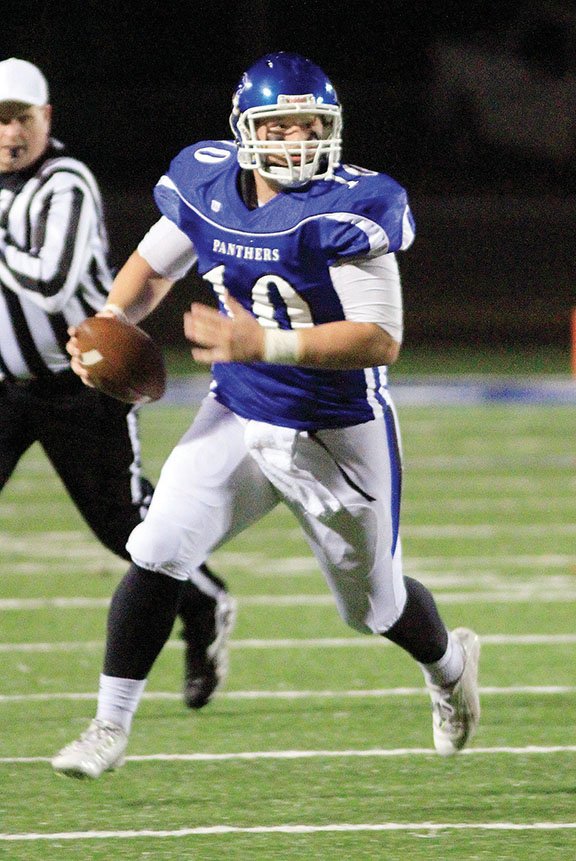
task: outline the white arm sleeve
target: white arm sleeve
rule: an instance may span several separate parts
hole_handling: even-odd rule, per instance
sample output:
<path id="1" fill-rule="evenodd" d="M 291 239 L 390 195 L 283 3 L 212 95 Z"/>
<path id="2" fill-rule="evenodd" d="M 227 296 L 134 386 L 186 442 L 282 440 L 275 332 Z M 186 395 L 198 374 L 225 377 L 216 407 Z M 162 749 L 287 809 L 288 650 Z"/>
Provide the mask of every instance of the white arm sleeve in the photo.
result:
<path id="1" fill-rule="evenodd" d="M 402 340 L 403 330 L 403 313 L 400 274 L 395 254 L 389 253 L 372 258 L 364 258 L 330 267 L 330 274 L 334 288 L 339 297 L 347 320 L 358 322 L 371 322 L 376 323 L 389 333 L 400 344 Z"/>
<path id="2" fill-rule="evenodd" d="M 197 259 L 196 251 L 192 242 L 174 223 L 163 215 L 159 220 L 153 225 L 138 244 L 137 249 L 139 253 L 157 273 L 171 281 L 175 281 L 185 276 Z"/>

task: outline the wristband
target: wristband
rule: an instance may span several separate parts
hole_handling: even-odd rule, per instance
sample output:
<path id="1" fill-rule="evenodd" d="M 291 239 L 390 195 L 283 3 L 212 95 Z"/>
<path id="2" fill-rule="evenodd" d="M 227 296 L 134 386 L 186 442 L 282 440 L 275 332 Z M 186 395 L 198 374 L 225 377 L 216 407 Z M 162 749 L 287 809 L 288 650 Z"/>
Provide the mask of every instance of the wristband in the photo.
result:
<path id="1" fill-rule="evenodd" d="M 99 313 L 105 312 L 109 312 L 127 324 L 129 322 L 128 318 L 124 310 L 119 306 L 113 303 L 106 303 Z"/>
<path id="2" fill-rule="evenodd" d="M 298 332 L 293 330 L 276 329 L 265 329 L 264 336 L 264 348 L 263 361 L 270 364 L 291 365 L 298 365 L 299 355 Z"/>

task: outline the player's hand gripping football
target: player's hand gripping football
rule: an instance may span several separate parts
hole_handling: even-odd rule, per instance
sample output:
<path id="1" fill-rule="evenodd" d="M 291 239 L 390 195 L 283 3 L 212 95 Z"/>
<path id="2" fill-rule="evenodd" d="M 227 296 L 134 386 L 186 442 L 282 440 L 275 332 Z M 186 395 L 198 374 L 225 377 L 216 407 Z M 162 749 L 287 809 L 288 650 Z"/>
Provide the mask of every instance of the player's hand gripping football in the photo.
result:
<path id="1" fill-rule="evenodd" d="M 94 386 L 89 377 L 89 369 L 82 363 L 81 358 L 82 352 L 76 336 L 77 327 L 71 326 L 66 330 L 69 336 L 69 340 L 66 345 L 66 349 L 71 357 L 70 365 L 73 372 L 79 376 L 84 384 L 94 388 Z M 114 312 L 101 310 L 96 316 L 103 316 L 114 317 Z"/>
<path id="2" fill-rule="evenodd" d="M 232 316 L 225 316 L 214 308 L 198 303 L 193 303 L 190 310 L 184 314 L 184 331 L 186 338 L 194 344 L 191 351 L 194 360 L 201 363 L 210 364 L 214 362 L 244 362 L 261 361 L 264 354 L 264 330 L 253 315 L 244 309 L 242 305 L 226 292 L 225 303 Z"/>
<path id="3" fill-rule="evenodd" d="M 72 359 L 71 365 L 85 383 L 108 395 L 126 403 L 141 404 L 159 400 L 165 393 L 167 378 L 164 360 L 161 349 L 145 331 L 118 314 L 107 314 L 102 312 L 86 319 L 72 330 L 68 349 Z"/>

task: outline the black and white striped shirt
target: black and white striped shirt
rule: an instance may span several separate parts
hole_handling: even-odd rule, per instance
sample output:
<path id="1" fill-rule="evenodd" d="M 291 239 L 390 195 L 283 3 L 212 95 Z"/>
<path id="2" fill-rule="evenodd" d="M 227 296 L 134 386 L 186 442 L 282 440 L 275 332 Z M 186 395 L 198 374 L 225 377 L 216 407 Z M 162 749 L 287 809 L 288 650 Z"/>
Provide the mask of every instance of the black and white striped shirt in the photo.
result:
<path id="1" fill-rule="evenodd" d="M 0 174 L 0 379 L 45 377 L 69 368 L 69 357 L 65 349 L 68 326 L 77 324 L 103 306 L 112 282 L 112 275 L 108 262 L 108 243 L 100 192 L 94 176 L 83 163 L 65 154 L 62 144 L 52 139 L 49 148 L 41 160 L 27 170 L 11 174 Z"/>

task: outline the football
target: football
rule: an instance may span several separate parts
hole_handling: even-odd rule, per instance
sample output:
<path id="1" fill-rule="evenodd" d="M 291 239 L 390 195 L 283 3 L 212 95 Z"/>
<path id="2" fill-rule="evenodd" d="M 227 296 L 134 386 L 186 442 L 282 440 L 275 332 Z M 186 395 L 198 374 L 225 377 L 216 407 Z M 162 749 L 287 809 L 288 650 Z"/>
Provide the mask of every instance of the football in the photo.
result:
<path id="1" fill-rule="evenodd" d="M 76 336 L 81 353 L 81 363 L 88 369 L 90 382 L 99 390 L 125 403 L 140 404 L 158 400 L 163 396 L 166 386 L 166 372 L 162 351 L 152 338 L 138 326 L 127 323 L 116 317 L 102 317 L 95 316 L 85 319 L 76 329 Z"/>

